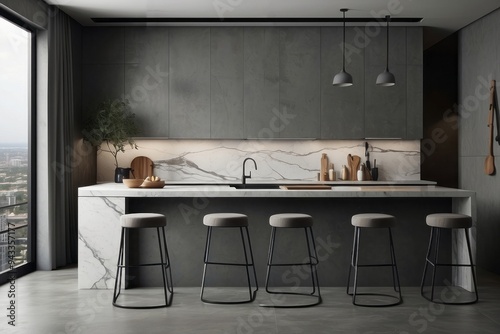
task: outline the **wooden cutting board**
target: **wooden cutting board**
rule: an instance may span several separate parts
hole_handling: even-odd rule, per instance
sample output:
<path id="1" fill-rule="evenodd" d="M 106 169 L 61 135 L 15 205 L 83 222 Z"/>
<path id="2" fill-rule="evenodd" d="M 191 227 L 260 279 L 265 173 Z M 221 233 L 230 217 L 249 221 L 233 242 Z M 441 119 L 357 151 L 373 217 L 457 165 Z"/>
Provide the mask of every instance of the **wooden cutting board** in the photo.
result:
<path id="1" fill-rule="evenodd" d="M 143 156 L 139 156 L 139 157 L 134 158 L 131 163 L 132 174 L 134 178 L 139 179 L 144 179 L 148 176 L 151 176 L 155 174 L 153 174 L 154 166 L 153 161 L 147 157 Z"/>
<path id="2" fill-rule="evenodd" d="M 349 170 L 350 178 L 353 181 L 357 181 L 357 171 L 359 168 L 359 164 L 360 166 L 361 159 L 359 156 L 355 155 L 348 154 L 347 158 L 347 162 Z"/>
<path id="3" fill-rule="evenodd" d="M 289 190 L 330 190 L 331 188 L 331 186 L 323 185 L 282 185 L 281 184 L 280 189 Z"/>

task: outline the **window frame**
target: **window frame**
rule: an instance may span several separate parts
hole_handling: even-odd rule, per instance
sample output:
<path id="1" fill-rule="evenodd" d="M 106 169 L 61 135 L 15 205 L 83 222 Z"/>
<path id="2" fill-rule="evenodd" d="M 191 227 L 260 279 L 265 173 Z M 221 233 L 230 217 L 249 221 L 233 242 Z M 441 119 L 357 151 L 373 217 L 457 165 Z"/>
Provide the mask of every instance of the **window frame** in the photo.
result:
<path id="1" fill-rule="evenodd" d="M 37 160 L 36 143 L 37 133 L 36 122 L 37 102 L 36 98 L 37 86 L 37 47 L 37 30 L 32 26 L 17 16 L 0 7 L 0 16 L 20 28 L 25 30 L 31 34 L 31 42 L 30 49 L 31 53 L 30 70 L 29 98 L 28 107 L 28 163 L 29 169 L 27 190 L 28 188 L 28 229 L 27 233 L 28 237 L 27 243 L 28 251 L 28 258 L 26 263 L 15 268 L 14 273 L 11 269 L 0 274 L 0 285 L 23 276 L 36 270 L 36 241 L 37 235 L 36 230 L 36 182 Z"/>

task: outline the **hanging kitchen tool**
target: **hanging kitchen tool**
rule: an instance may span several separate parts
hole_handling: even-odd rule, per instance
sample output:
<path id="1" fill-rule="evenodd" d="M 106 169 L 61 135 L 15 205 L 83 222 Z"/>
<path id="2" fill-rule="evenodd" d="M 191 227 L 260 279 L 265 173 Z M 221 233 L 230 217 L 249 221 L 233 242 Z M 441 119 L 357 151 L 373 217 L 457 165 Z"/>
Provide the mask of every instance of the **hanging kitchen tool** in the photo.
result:
<path id="1" fill-rule="evenodd" d="M 154 176 L 153 172 L 154 166 L 153 161 L 149 158 L 144 156 L 140 156 L 135 158 L 134 158 L 131 163 L 132 175 L 137 179 L 144 179 L 149 176 Z"/>
<path id="2" fill-rule="evenodd" d="M 493 152 L 493 145 L 494 125 L 493 120 L 494 122 L 494 113 L 495 105 L 494 107 L 495 87 L 495 80 L 492 80 L 490 86 L 489 112 L 488 122 L 489 132 L 489 155 L 486 157 L 484 170 L 487 175 L 495 175 L 495 168 Z"/>
<path id="3" fill-rule="evenodd" d="M 365 156 L 366 160 L 365 165 L 368 170 L 372 170 L 371 169 L 369 154 L 369 150 L 368 152 L 369 146 L 368 142 L 365 142 Z"/>
<path id="4" fill-rule="evenodd" d="M 496 121 L 497 129 L 496 127 L 497 134 L 495 138 L 495 139 L 498 143 L 500 146 L 500 115 L 498 102 L 498 98 L 496 90 L 496 88 L 495 87 L 493 99 L 495 101 L 493 102 L 494 108 L 494 116 L 493 116 L 496 120 Z"/>
<path id="5" fill-rule="evenodd" d="M 363 179 L 366 180 L 372 180 L 371 173 L 371 167 L 369 151 L 369 146 L 368 142 L 365 142 L 365 156 L 366 160 L 365 163 L 365 167 L 363 171 Z"/>

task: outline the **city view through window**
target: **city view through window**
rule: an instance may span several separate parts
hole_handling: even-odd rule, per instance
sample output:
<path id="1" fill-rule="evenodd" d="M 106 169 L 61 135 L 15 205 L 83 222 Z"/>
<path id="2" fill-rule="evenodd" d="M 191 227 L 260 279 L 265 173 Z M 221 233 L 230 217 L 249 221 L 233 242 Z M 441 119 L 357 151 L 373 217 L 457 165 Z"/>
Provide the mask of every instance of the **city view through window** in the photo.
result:
<path id="1" fill-rule="evenodd" d="M 29 152 L 29 120 L 30 106 L 31 34 L 27 31 L 0 16 L 0 273 L 21 265 L 29 261 L 28 245 L 29 203 L 30 198 L 28 185 L 30 169 Z"/>

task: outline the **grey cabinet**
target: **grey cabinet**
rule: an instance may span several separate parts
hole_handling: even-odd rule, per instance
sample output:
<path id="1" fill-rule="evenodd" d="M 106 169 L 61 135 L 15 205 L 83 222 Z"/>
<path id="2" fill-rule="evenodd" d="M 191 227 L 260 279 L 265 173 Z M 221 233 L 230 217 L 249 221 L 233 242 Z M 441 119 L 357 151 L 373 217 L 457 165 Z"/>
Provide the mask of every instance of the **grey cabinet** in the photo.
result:
<path id="1" fill-rule="evenodd" d="M 279 111 L 280 125 L 280 138 L 318 138 L 320 134 L 320 28 L 314 27 L 294 27 L 292 28 L 280 28 L 280 56 L 279 69 L 280 85 L 279 89 L 280 101 Z"/>
<path id="2" fill-rule="evenodd" d="M 382 87 L 375 84 L 378 74 L 384 71 L 386 64 L 386 28 L 382 28 L 381 33 L 374 37 L 365 50 L 365 138 L 406 138 L 407 88 L 406 55 L 406 28 L 400 28 L 396 27 L 390 29 L 389 59 L 389 69 L 395 76 L 397 85 L 389 87 Z"/>
<path id="3" fill-rule="evenodd" d="M 210 122 L 211 126 L 210 133 L 211 138 L 244 138 L 243 109 L 243 71 L 244 66 L 243 61 L 243 33 L 244 31 L 242 27 L 229 27 L 227 28 L 211 28 L 210 39 Z"/>
<path id="4" fill-rule="evenodd" d="M 125 51 L 124 59 L 125 65 L 125 96 L 129 101 L 132 109 L 136 115 L 136 119 L 140 130 L 139 136 L 150 137 L 169 137 L 169 125 L 168 104 L 169 100 L 168 81 L 168 29 L 156 27 L 129 27 L 124 29 Z"/>
<path id="5" fill-rule="evenodd" d="M 423 43 L 422 28 L 414 27 L 408 27 L 406 36 L 407 48 L 407 108 L 406 139 L 421 139 L 423 136 Z"/>
<path id="6" fill-rule="evenodd" d="M 253 27 L 249 28 L 245 28 L 244 35 L 244 138 L 264 139 L 279 138 L 280 121 L 277 115 L 279 111 L 279 29 L 268 27 Z"/>
<path id="7" fill-rule="evenodd" d="M 242 139 L 299 138 L 342 139 L 383 138 L 418 139 L 422 137 L 423 92 L 422 27 L 391 27 L 389 67 L 396 77 L 396 87 L 380 87 L 375 85 L 376 76 L 385 69 L 386 55 L 386 27 L 365 34 L 364 27 L 348 27 L 346 31 L 347 52 L 346 69 L 353 77 L 354 86 L 343 88 L 332 86 L 333 76 L 340 71 L 342 64 L 342 29 L 338 27 L 115 27 L 109 28 L 84 28 L 82 36 L 82 106 L 85 112 L 91 112 L 102 100 L 125 96 L 130 102 L 142 131 L 140 136 L 195 139 L 216 138 Z"/>
<path id="8" fill-rule="evenodd" d="M 183 27 L 181 28 L 170 28 L 169 43 L 169 138 L 210 138 L 210 101 L 211 97 L 210 88 L 210 27 Z"/>
<path id="9" fill-rule="evenodd" d="M 323 139 L 357 139 L 365 137 L 365 126 L 364 121 L 365 109 L 364 88 L 365 80 L 364 53 L 365 48 L 357 43 L 356 37 L 360 28 L 346 28 L 346 45 L 349 45 L 346 54 L 346 71 L 353 76 L 353 86 L 347 87 L 336 87 L 332 86 L 333 78 L 342 68 L 342 30 L 337 28 L 321 28 L 321 137 Z"/>

